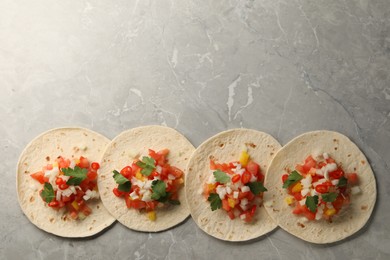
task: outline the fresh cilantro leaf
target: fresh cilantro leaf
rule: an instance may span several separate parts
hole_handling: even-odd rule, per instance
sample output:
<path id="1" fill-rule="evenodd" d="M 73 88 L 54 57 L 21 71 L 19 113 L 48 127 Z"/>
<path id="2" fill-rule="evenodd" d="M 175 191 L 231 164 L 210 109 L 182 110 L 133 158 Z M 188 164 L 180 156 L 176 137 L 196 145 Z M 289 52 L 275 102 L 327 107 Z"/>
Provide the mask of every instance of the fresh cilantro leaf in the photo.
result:
<path id="1" fill-rule="evenodd" d="M 222 201 L 219 196 L 218 194 L 214 193 L 210 193 L 209 198 L 208 196 L 208 201 L 209 201 L 211 206 L 211 210 L 213 211 L 217 209 L 220 209 L 222 206 Z"/>
<path id="2" fill-rule="evenodd" d="M 75 166 L 74 169 L 70 168 L 62 168 L 61 171 L 63 172 L 65 176 L 71 176 L 71 177 L 67 182 L 68 185 L 79 185 L 81 182 L 87 178 L 87 174 L 88 170 L 84 168 L 81 168 L 77 166 Z"/>
<path id="3" fill-rule="evenodd" d="M 166 185 L 164 181 L 160 180 L 154 180 L 152 183 L 152 188 L 153 194 L 152 192 L 151 198 L 155 200 L 164 199 L 166 198 Z"/>
<path id="4" fill-rule="evenodd" d="M 131 188 L 131 182 L 129 181 L 122 184 L 119 184 L 118 186 L 118 190 L 124 192 L 130 192 Z"/>
<path id="5" fill-rule="evenodd" d="M 180 201 L 178 200 L 168 200 L 169 203 L 173 205 L 180 205 Z"/>
<path id="6" fill-rule="evenodd" d="M 46 203 L 50 203 L 55 197 L 55 193 L 53 188 L 51 184 L 47 182 L 45 182 L 44 187 L 40 195 L 45 202 L 46 200 Z"/>
<path id="7" fill-rule="evenodd" d="M 139 161 L 135 164 L 138 166 L 142 168 L 141 173 L 142 174 L 145 176 L 149 176 L 153 171 L 155 168 L 155 160 L 153 158 L 144 156 L 142 159 L 142 161 Z"/>
<path id="8" fill-rule="evenodd" d="M 342 176 L 339 180 L 338 184 L 336 185 L 339 187 L 344 187 L 346 186 L 348 181 L 346 177 L 344 176 Z"/>
<path id="9" fill-rule="evenodd" d="M 284 181 L 283 188 L 287 188 L 293 184 L 299 181 L 304 177 L 298 173 L 298 172 L 294 170 L 294 171 L 289 174 L 287 179 L 285 182 Z"/>
<path id="10" fill-rule="evenodd" d="M 231 178 L 224 172 L 220 170 L 217 170 L 213 172 L 213 174 L 215 178 L 216 182 L 222 183 L 224 184 L 230 182 Z"/>
<path id="11" fill-rule="evenodd" d="M 336 199 L 338 195 L 338 194 L 334 192 L 329 192 L 331 193 L 327 193 L 320 195 L 322 196 L 322 200 L 326 202 L 334 202 Z"/>
<path id="12" fill-rule="evenodd" d="M 123 176 L 123 175 L 118 172 L 119 171 L 114 170 L 113 173 L 114 173 L 113 178 L 114 178 L 116 183 L 119 184 L 123 184 L 127 182 L 129 182 L 129 180 Z"/>
<path id="13" fill-rule="evenodd" d="M 166 192 L 165 196 L 162 196 L 158 199 L 157 200 L 158 202 L 165 203 L 168 201 L 169 203 L 169 199 L 171 195 L 171 194 L 170 192 Z"/>
<path id="14" fill-rule="evenodd" d="M 317 208 L 318 202 L 318 196 L 316 195 L 312 196 L 308 196 L 307 195 L 305 204 L 311 212 L 315 213 Z"/>
<path id="15" fill-rule="evenodd" d="M 268 191 L 267 190 L 263 185 L 262 183 L 257 181 L 258 182 L 251 182 L 246 184 L 250 189 L 253 194 L 256 195 L 260 194 L 262 192 Z"/>

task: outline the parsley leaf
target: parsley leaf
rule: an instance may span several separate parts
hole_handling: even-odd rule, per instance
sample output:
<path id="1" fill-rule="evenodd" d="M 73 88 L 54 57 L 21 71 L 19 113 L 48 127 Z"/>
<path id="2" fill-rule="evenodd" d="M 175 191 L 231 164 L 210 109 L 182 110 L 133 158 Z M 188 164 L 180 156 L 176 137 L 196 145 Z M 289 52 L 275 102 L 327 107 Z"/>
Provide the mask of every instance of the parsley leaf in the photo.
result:
<path id="1" fill-rule="evenodd" d="M 218 194 L 214 193 L 210 193 L 209 198 L 208 196 L 208 201 L 209 201 L 211 206 L 211 210 L 213 211 L 217 209 L 220 209 L 222 206 L 222 201 L 219 196 Z"/>
<path id="2" fill-rule="evenodd" d="M 327 193 L 320 195 L 322 196 L 322 200 L 326 202 L 334 202 L 336 199 L 338 195 L 338 194 L 334 192 L 329 192 L 331 193 Z"/>
<path id="3" fill-rule="evenodd" d="M 116 183 L 120 185 L 118 185 L 118 190 L 124 192 L 129 192 L 131 189 L 131 182 L 121 174 L 118 171 L 114 170 L 113 173 L 114 173 L 113 177 Z"/>
<path id="4" fill-rule="evenodd" d="M 47 182 L 45 182 L 44 187 L 40 195 L 45 202 L 46 200 L 46 203 L 49 203 L 54 200 L 55 196 L 55 193 L 51 184 Z"/>
<path id="5" fill-rule="evenodd" d="M 312 196 L 307 196 L 306 199 L 305 204 L 311 212 L 315 213 L 317 208 L 318 202 L 318 196 L 316 195 Z"/>
<path id="6" fill-rule="evenodd" d="M 144 156 L 142 159 L 142 161 L 139 161 L 135 164 L 138 166 L 142 168 L 141 173 L 142 174 L 145 176 L 149 176 L 153 171 L 155 168 L 155 160 L 153 158 Z"/>
<path id="7" fill-rule="evenodd" d="M 153 194 L 152 192 L 151 198 L 158 201 L 161 199 L 166 201 L 168 198 L 167 199 L 166 185 L 164 181 L 160 180 L 154 180 L 152 183 L 152 188 Z M 163 202 L 164 201 L 159 201 L 161 202 Z M 170 195 L 169 192 L 168 194 Z"/>
<path id="8" fill-rule="evenodd" d="M 304 177 L 296 171 L 295 170 L 289 174 L 287 180 L 284 182 L 283 187 L 283 188 L 287 188 L 293 184 L 299 181 Z"/>
<path id="9" fill-rule="evenodd" d="M 347 181 L 348 182 L 346 177 L 344 176 L 342 176 L 339 180 L 338 184 L 336 185 L 339 187 L 345 187 L 347 185 Z"/>
<path id="10" fill-rule="evenodd" d="M 258 195 L 262 192 L 267 191 L 267 190 L 263 185 L 262 183 L 257 181 L 258 182 L 251 182 L 246 184 L 248 187 L 249 185 L 249 187 L 251 191 L 254 195 Z"/>
<path id="11" fill-rule="evenodd" d="M 229 176 L 224 172 L 220 170 L 216 170 L 218 171 L 214 171 L 213 174 L 215 178 L 216 182 L 223 183 L 223 184 L 227 183 L 231 180 Z"/>
<path id="12" fill-rule="evenodd" d="M 84 180 L 87 178 L 87 174 L 88 170 L 84 168 L 81 168 L 77 166 L 75 166 L 74 169 L 70 168 L 62 168 L 61 170 L 64 174 L 66 176 L 70 176 L 73 178 L 70 178 L 67 182 L 68 185 L 78 185 Z"/>

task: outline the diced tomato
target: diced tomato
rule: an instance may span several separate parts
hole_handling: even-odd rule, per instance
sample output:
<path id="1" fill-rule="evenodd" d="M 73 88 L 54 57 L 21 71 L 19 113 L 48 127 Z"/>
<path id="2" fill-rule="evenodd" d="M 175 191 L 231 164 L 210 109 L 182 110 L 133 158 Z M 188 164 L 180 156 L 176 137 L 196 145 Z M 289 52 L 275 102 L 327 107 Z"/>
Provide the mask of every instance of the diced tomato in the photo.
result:
<path id="1" fill-rule="evenodd" d="M 72 201 L 76 198 L 75 197 L 72 193 L 72 195 L 68 197 L 69 196 L 63 196 L 61 197 L 61 201 L 65 203 L 71 201 Z"/>
<path id="2" fill-rule="evenodd" d="M 71 211 L 69 214 L 71 218 L 75 220 L 76 219 L 78 218 L 78 213 L 75 211 Z"/>
<path id="3" fill-rule="evenodd" d="M 304 173 L 304 170 L 302 165 L 298 164 L 295 166 L 295 169 L 300 173 Z"/>
<path id="4" fill-rule="evenodd" d="M 44 184 L 44 183 L 49 181 L 49 179 L 48 178 L 44 176 L 44 172 L 43 171 L 39 171 L 39 172 L 34 173 L 30 175 L 32 178 L 38 181 L 42 184 Z"/>
<path id="5" fill-rule="evenodd" d="M 241 178 L 242 177 L 238 174 L 235 174 L 232 178 L 232 182 L 234 183 L 238 182 Z"/>
<path id="6" fill-rule="evenodd" d="M 330 172 L 329 173 L 329 177 L 333 179 L 339 179 L 344 175 L 344 171 L 340 168 L 337 169 L 337 170 Z"/>
<path id="7" fill-rule="evenodd" d="M 230 219 L 233 219 L 231 220 L 235 219 L 235 216 L 233 211 L 232 210 L 227 212 Z"/>
<path id="8" fill-rule="evenodd" d="M 241 179 L 241 181 L 244 185 L 248 183 L 250 181 L 251 177 L 251 173 L 250 173 L 247 171 L 246 171 L 242 174 Z"/>
<path id="9" fill-rule="evenodd" d="M 341 209 L 344 204 L 344 200 L 343 196 L 339 195 L 336 199 L 336 200 L 332 202 L 334 208 L 337 210 Z"/>
<path id="10" fill-rule="evenodd" d="M 54 200 L 48 203 L 49 208 L 50 207 L 58 207 L 59 203 L 58 201 Z"/>
<path id="11" fill-rule="evenodd" d="M 250 214 L 253 216 L 255 214 L 257 206 L 255 205 L 253 205 L 251 209 Z"/>
<path id="12" fill-rule="evenodd" d="M 320 184 L 316 186 L 315 189 L 318 193 L 327 193 L 329 190 L 329 186 L 325 184 Z"/>
<path id="13" fill-rule="evenodd" d="M 119 197 L 123 196 L 124 192 L 121 191 L 120 192 L 116 186 L 113 190 L 114 195 L 118 197 Z"/>
<path id="14" fill-rule="evenodd" d="M 293 195 L 294 197 L 297 201 L 302 200 L 303 196 L 302 196 L 301 192 L 295 192 L 297 193 L 292 193 L 292 197 Z"/>
<path id="15" fill-rule="evenodd" d="M 300 203 L 296 203 L 296 205 L 293 211 L 293 214 L 297 214 L 298 215 L 302 214 L 309 220 L 314 220 L 315 218 L 315 213 L 311 212 L 305 205 L 300 205 Z"/>
<path id="16" fill-rule="evenodd" d="M 130 179 L 132 176 L 132 167 L 128 166 L 127 166 L 123 168 L 120 172 L 125 178 Z"/>
<path id="17" fill-rule="evenodd" d="M 231 207 L 230 207 L 227 199 L 223 199 L 222 202 L 222 208 L 227 211 L 230 211 L 231 209 Z"/>
<path id="18" fill-rule="evenodd" d="M 100 167 L 99 163 L 95 162 L 94 161 L 91 165 L 91 168 L 96 171 L 100 168 Z"/>
<path id="19" fill-rule="evenodd" d="M 69 185 L 64 182 L 62 183 L 58 186 L 60 188 L 58 189 L 64 190 L 70 187 L 69 186 Z"/>
<path id="20" fill-rule="evenodd" d="M 86 216 L 90 215 L 92 212 L 91 208 L 88 207 L 86 203 L 82 203 L 80 206 L 80 207 L 79 211 L 81 212 Z"/>
<path id="21" fill-rule="evenodd" d="M 127 208 L 131 208 L 132 206 L 132 201 L 129 195 L 127 193 L 124 197 Z M 124 192 L 123 194 L 125 194 Z"/>
<path id="22" fill-rule="evenodd" d="M 320 179 L 324 177 L 319 175 L 315 174 L 317 175 L 312 176 L 312 183 L 314 183 L 318 181 Z"/>
<path id="23" fill-rule="evenodd" d="M 134 200 L 131 200 L 131 207 L 137 209 L 142 209 L 146 207 L 146 203 L 145 202 L 138 199 Z"/>
<path id="24" fill-rule="evenodd" d="M 252 221 L 253 217 L 250 212 L 246 212 L 244 213 L 246 217 L 245 217 L 244 221 L 248 223 Z"/>
<path id="25" fill-rule="evenodd" d="M 58 208 L 63 208 L 65 206 L 65 202 L 64 202 L 62 200 L 58 201 L 59 205 L 58 203 Z"/>
<path id="26" fill-rule="evenodd" d="M 303 173 L 307 173 L 309 172 L 311 168 L 315 168 L 316 164 L 316 162 L 311 155 L 309 156 L 305 159 L 305 163 L 302 167 L 302 169 Z"/>
<path id="27" fill-rule="evenodd" d="M 87 159 L 82 156 L 80 158 L 80 162 L 78 164 L 79 167 L 82 168 L 89 168 L 89 163 L 88 159 Z"/>
<path id="28" fill-rule="evenodd" d="M 285 183 L 285 182 L 288 178 L 288 174 L 284 174 L 283 176 L 282 174 L 282 182 Z"/>
<path id="29" fill-rule="evenodd" d="M 162 169 L 160 175 L 160 176 L 162 180 L 166 180 L 168 177 L 169 171 L 170 173 L 170 169 L 169 165 L 165 165 L 161 167 L 163 168 Z"/>
<path id="30" fill-rule="evenodd" d="M 97 176 L 97 173 L 94 171 L 89 171 L 87 174 L 87 178 L 91 181 L 92 181 L 96 180 Z"/>
<path id="31" fill-rule="evenodd" d="M 358 175 L 355 173 L 348 173 L 346 176 L 347 179 L 349 184 L 354 185 L 358 184 Z"/>
<path id="32" fill-rule="evenodd" d="M 216 170 L 217 169 L 216 166 L 215 162 L 212 160 L 210 160 L 210 169 L 212 170 Z"/>
<path id="33" fill-rule="evenodd" d="M 247 192 L 246 198 L 250 201 L 252 201 L 255 197 L 255 195 L 251 192 Z"/>
<path id="34" fill-rule="evenodd" d="M 260 172 L 259 172 L 257 176 L 257 181 L 259 181 L 263 183 L 264 182 L 264 178 L 265 178 L 263 174 Z"/>
<path id="35" fill-rule="evenodd" d="M 253 161 L 249 161 L 246 167 L 247 171 L 252 174 L 252 175 L 257 176 L 260 170 L 260 166 L 256 163 Z"/>
<path id="36" fill-rule="evenodd" d="M 150 202 L 146 202 L 146 208 L 152 210 L 154 210 L 157 206 L 158 202 L 156 201 L 148 201 Z"/>
<path id="37" fill-rule="evenodd" d="M 174 166 L 170 166 L 171 172 L 171 174 L 175 176 L 177 178 L 179 178 L 183 176 L 183 171 L 178 168 Z"/>

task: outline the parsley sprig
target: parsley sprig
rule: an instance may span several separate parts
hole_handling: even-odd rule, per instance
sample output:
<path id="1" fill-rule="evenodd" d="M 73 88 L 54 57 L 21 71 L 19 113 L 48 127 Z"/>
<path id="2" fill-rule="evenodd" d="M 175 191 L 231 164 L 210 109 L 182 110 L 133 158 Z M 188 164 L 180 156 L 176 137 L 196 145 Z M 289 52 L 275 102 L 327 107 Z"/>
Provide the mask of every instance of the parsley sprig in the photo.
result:
<path id="1" fill-rule="evenodd" d="M 263 185 L 261 182 L 257 181 L 255 182 L 253 182 L 247 183 L 247 187 L 248 185 L 251 191 L 254 195 L 258 195 L 262 192 L 268 191 L 267 190 Z"/>
<path id="2" fill-rule="evenodd" d="M 284 182 L 283 187 L 283 188 L 287 188 L 293 184 L 294 184 L 299 181 L 304 177 L 296 171 L 295 170 L 289 174 L 287 180 Z"/>
<path id="3" fill-rule="evenodd" d="M 44 187 L 40 195 L 45 202 L 48 203 L 49 203 L 54 200 L 55 196 L 55 193 L 53 188 L 51 184 L 47 182 L 45 182 Z"/>
<path id="4" fill-rule="evenodd" d="M 220 209 L 222 206 L 222 201 L 219 196 L 218 194 L 214 193 L 210 193 L 208 198 L 208 202 L 209 201 L 211 206 L 211 210 L 213 211 L 217 209 Z"/>
<path id="5" fill-rule="evenodd" d="M 131 189 L 131 182 L 116 170 L 114 170 L 113 173 L 114 174 L 113 177 L 116 183 L 120 185 L 118 185 L 118 190 L 124 192 L 129 192 Z"/>
<path id="6" fill-rule="evenodd" d="M 67 168 L 62 168 L 61 170 L 64 174 L 66 176 L 70 176 L 69 180 L 67 181 L 67 185 L 78 185 L 84 180 L 87 178 L 87 174 L 88 170 L 84 168 L 80 168 L 79 166 L 75 166 L 73 169 L 69 167 Z"/>
<path id="7" fill-rule="evenodd" d="M 145 176 L 149 176 L 153 171 L 156 167 L 155 166 L 155 161 L 153 158 L 144 156 L 141 161 L 139 161 L 135 164 L 138 166 L 142 168 L 141 173 L 142 174 Z"/>
<path id="8" fill-rule="evenodd" d="M 215 181 L 220 183 L 225 184 L 229 182 L 230 182 L 231 178 L 224 172 L 220 170 L 217 170 L 213 172 L 214 178 L 215 176 Z"/>

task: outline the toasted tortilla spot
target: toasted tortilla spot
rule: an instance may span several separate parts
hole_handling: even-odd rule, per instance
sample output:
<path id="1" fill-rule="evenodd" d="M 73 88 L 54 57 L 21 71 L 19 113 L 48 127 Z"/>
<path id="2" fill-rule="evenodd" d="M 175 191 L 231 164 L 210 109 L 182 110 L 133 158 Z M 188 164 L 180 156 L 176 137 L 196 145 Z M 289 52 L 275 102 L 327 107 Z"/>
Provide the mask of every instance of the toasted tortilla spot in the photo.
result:
<path id="1" fill-rule="evenodd" d="M 50 161 L 50 156 L 46 156 L 46 161 Z"/>
<path id="2" fill-rule="evenodd" d="M 218 145 L 220 146 L 219 147 L 223 148 L 224 146 L 224 144 L 222 143 Z"/>
<path id="3" fill-rule="evenodd" d="M 363 159 L 361 162 L 362 166 L 363 165 L 366 163 Z"/>
<path id="4" fill-rule="evenodd" d="M 305 228 L 305 225 L 299 222 L 297 222 L 297 225 L 301 227 L 301 228 Z"/>
<path id="5" fill-rule="evenodd" d="M 31 196 L 29 200 L 31 202 L 33 202 L 35 200 L 34 196 Z"/>
<path id="6" fill-rule="evenodd" d="M 334 150 L 337 150 L 338 148 L 339 147 L 334 147 Z"/>
<path id="7" fill-rule="evenodd" d="M 250 142 L 251 143 L 245 143 L 246 146 L 249 146 L 253 148 L 256 148 L 256 145 L 254 143 Z"/>
<path id="8" fill-rule="evenodd" d="M 361 205 L 361 210 L 367 210 L 368 206 L 367 205 L 363 205 L 362 207 Z"/>
<path id="9" fill-rule="evenodd" d="M 54 222 L 54 218 L 52 217 L 48 220 L 52 223 Z"/>

